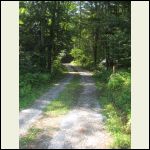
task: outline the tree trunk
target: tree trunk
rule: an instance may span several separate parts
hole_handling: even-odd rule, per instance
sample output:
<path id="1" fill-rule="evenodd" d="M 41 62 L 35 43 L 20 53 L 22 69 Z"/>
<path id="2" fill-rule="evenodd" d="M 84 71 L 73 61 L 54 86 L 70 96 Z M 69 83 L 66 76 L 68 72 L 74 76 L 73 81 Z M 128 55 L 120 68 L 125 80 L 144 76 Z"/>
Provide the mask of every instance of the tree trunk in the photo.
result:
<path id="1" fill-rule="evenodd" d="M 94 47 L 94 58 L 95 68 L 97 64 L 97 50 L 98 36 L 98 32 L 96 28 L 95 38 Z"/>
<path id="2" fill-rule="evenodd" d="M 41 20 L 41 37 L 40 41 L 41 39 L 40 44 L 40 63 L 41 73 L 45 68 L 45 59 L 44 61 L 45 52 L 44 39 L 44 26 Z"/>
<path id="3" fill-rule="evenodd" d="M 52 70 L 52 52 L 51 54 L 52 47 L 50 45 L 48 48 L 48 69 L 50 72 L 51 74 Z"/>
<path id="4" fill-rule="evenodd" d="M 52 68 L 53 70 L 52 64 L 54 57 L 55 54 L 54 43 L 55 45 L 54 40 L 55 36 L 54 32 L 55 28 L 54 30 L 55 25 L 56 21 L 55 23 L 56 19 L 56 4 L 57 6 L 56 1 L 53 1 L 53 6 L 52 19 L 52 23 L 50 29 L 50 40 L 49 38 L 50 41 L 48 53 L 48 68 L 51 74 L 52 72 Z"/>
<path id="5" fill-rule="evenodd" d="M 94 38 L 94 62 L 96 68 L 97 62 L 97 46 L 98 42 L 99 34 L 98 26 L 96 24 L 95 31 L 94 35 L 95 33 Z M 96 18 L 95 18 L 97 21 L 98 17 L 98 2 L 95 2 L 95 10 Z"/>

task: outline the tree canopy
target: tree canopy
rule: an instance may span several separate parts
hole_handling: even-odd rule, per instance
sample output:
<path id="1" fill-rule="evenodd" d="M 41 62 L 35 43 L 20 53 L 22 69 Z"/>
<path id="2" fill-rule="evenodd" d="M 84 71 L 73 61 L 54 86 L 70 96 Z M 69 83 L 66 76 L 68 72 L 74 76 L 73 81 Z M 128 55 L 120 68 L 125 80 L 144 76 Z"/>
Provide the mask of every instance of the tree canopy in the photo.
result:
<path id="1" fill-rule="evenodd" d="M 39 71 L 43 72 L 47 71 L 49 72 L 53 72 L 53 66 L 55 61 L 59 59 L 61 61 L 68 61 L 72 60 L 72 56 L 79 63 L 85 66 L 96 67 L 104 60 L 107 68 L 114 66 L 121 67 L 130 67 L 131 54 L 130 45 L 131 38 L 130 37 L 130 32 L 131 20 L 130 14 L 131 10 L 130 6 L 130 2 L 120 1 L 21 1 L 20 4 L 19 14 L 20 14 L 19 22 L 20 30 L 20 71 L 25 72 L 30 72 Z"/>

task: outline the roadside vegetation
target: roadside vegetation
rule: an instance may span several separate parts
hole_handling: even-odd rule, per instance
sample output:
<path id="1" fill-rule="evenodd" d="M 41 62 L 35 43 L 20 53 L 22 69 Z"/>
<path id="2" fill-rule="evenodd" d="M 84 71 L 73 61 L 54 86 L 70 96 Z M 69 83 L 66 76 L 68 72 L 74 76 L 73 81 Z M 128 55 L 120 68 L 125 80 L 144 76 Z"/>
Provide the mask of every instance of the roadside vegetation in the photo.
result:
<path id="1" fill-rule="evenodd" d="M 114 138 L 114 142 L 112 146 L 112 148 L 119 148 L 126 149 L 130 148 L 131 144 L 131 75 L 130 70 L 119 70 L 112 74 L 112 70 L 105 70 L 105 69 L 101 67 L 100 71 L 95 71 L 94 77 L 95 79 L 98 90 L 100 91 L 99 102 L 103 111 L 101 112 L 107 117 L 106 122 L 107 129 L 112 133 L 112 134 Z"/>
<path id="2" fill-rule="evenodd" d="M 20 72 L 19 83 L 19 103 L 20 101 L 19 108 L 20 110 L 24 109 L 32 105 L 36 99 L 49 89 L 49 88 L 53 86 L 53 84 L 57 82 L 61 79 L 64 78 L 67 72 L 67 69 L 59 63 L 57 62 L 54 66 L 54 70 L 56 70 L 52 73 L 51 74 L 47 72 L 31 72 L 23 73 L 25 72 Z"/>

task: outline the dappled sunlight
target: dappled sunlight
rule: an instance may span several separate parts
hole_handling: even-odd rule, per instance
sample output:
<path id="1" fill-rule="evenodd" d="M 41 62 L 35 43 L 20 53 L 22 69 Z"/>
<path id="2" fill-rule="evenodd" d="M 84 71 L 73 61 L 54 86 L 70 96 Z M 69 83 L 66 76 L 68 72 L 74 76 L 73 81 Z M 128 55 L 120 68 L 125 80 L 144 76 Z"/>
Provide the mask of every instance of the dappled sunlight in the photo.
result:
<path id="1" fill-rule="evenodd" d="M 56 86 L 61 85 L 57 83 L 53 85 L 55 85 Z"/>
<path id="2" fill-rule="evenodd" d="M 85 72 L 87 71 L 83 72 L 79 72 L 80 75 L 83 76 L 92 76 L 93 74 L 89 72 Z"/>
<path id="3" fill-rule="evenodd" d="M 79 71 L 75 72 L 71 71 L 71 72 L 66 73 L 69 74 L 74 75 L 87 76 L 92 76 L 93 74 L 89 72 L 81 72 Z"/>
<path id="4" fill-rule="evenodd" d="M 80 73 L 76 72 L 70 71 L 72 72 L 68 72 L 68 74 L 76 75 Z"/>
<path id="5" fill-rule="evenodd" d="M 95 84 L 91 82 L 87 83 L 81 83 L 85 86 L 94 86 Z"/>
<path id="6" fill-rule="evenodd" d="M 81 67 L 73 65 L 71 63 L 64 63 L 63 65 L 65 65 L 66 67 L 73 68 L 73 70 L 68 72 L 67 72 L 67 74 L 71 74 L 71 75 L 80 75 L 80 76 L 92 76 L 93 74 L 93 73 L 85 70 L 84 71 L 80 71 L 80 69 L 79 69 Z M 74 71 L 73 71 L 74 70 Z"/>

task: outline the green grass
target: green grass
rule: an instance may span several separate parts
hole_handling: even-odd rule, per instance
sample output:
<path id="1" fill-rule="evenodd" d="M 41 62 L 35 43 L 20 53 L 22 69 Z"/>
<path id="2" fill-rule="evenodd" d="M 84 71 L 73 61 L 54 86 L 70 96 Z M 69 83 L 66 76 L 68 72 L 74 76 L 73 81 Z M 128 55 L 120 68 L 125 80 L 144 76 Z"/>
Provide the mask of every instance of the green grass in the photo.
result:
<path id="1" fill-rule="evenodd" d="M 29 144 L 30 144 L 35 141 L 36 138 L 38 134 L 42 132 L 42 129 L 36 128 L 30 128 L 28 132 L 28 134 L 23 137 L 22 136 L 19 140 L 19 147 L 22 149 L 27 148 Z"/>
<path id="2" fill-rule="evenodd" d="M 131 121 L 130 116 L 131 118 L 130 99 L 130 74 L 124 73 L 125 72 L 118 73 L 111 75 L 109 71 L 105 71 L 100 73 L 99 76 L 94 76 L 96 83 L 97 88 L 100 92 L 99 102 L 101 106 L 103 115 L 106 116 L 107 119 L 105 123 L 108 131 L 112 134 L 114 141 L 111 147 L 115 149 L 130 149 L 131 143 Z"/>
<path id="3" fill-rule="evenodd" d="M 25 109 L 26 108 L 32 105 L 35 101 L 38 98 L 57 82 L 64 78 L 67 73 L 67 70 L 65 69 L 63 69 L 63 73 L 62 71 L 58 76 L 58 74 L 51 76 L 47 73 L 41 74 L 35 74 L 28 76 L 21 76 L 20 78 L 19 87 L 20 85 L 19 92 L 19 110 Z M 39 77 L 34 77 L 34 75 L 36 75 Z"/>
<path id="4" fill-rule="evenodd" d="M 45 115 L 56 116 L 63 115 L 67 113 L 77 102 L 78 97 L 78 93 L 81 91 L 82 87 L 80 84 L 80 79 L 79 75 L 75 75 L 73 79 L 71 81 L 66 87 L 63 92 L 61 92 L 58 98 L 53 100 L 44 110 Z"/>

